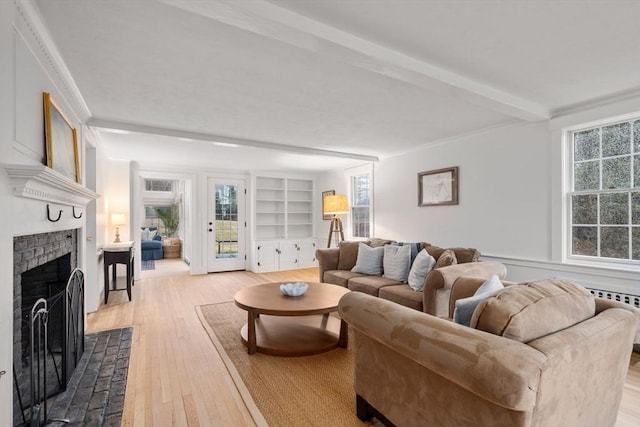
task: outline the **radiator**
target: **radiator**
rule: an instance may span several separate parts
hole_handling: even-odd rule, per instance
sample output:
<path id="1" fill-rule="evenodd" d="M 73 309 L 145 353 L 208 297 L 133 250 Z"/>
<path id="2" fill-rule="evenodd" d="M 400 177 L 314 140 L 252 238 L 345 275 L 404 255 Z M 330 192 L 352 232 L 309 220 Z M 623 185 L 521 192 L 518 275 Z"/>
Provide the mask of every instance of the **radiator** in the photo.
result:
<path id="1" fill-rule="evenodd" d="M 593 295 L 600 298 L 604 298 L 628 304 L 640 309 L 640 296 L 626 294 L 608 291 L 587 288 Z"/>

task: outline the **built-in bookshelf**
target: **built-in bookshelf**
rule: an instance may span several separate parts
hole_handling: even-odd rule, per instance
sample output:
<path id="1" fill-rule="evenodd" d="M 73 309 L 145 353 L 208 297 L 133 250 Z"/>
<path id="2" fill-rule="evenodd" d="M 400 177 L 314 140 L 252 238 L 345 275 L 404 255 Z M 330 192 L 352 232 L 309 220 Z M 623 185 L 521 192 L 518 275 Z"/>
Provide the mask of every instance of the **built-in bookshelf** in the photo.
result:
<path id="1" fill-rule="evenodd" d="M 285 178 L 266 177 L 256 177 L 255 190 L 255 217 L 256 239 L 273 239 L 285 237 L 286 199 L 286 182 Z"/>

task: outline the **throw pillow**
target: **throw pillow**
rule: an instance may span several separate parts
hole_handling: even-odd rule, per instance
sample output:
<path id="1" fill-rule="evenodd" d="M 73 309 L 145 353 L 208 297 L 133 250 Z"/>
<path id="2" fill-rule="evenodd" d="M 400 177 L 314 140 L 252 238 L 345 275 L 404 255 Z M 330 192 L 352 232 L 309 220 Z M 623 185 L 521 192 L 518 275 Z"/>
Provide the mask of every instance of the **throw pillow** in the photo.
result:
<path id="1" fill-rule="evenodd" d="M 355 266 L 357 258 L 359 245 L 360 243 L 364 243 L 368 244 L 368 242 L 346 241 L 342 241 L 339 245 L 339 255 L 337 269 L 340 270 L 351 270 Z"/>
<path id="2" fill-rule="evenodd" d="M 476 308 L 482 301 L 491 296 L 496 292 L 504 288 L 497 275 L 493 274 L 491 278 L 484 282 L 476 291 L 473 296 L 460 299 L 455 302 L 455 307 L 453 317 L 454 322 L 466 326 L 470 326 L 471 319 Z"/>
<path id="3" fill-rule="evenodd" d="M 372 248 L 363 243 L 359 243 L 356 265 L 350 270 L 353 272 L 371 275 L 382 275 L 383 271 L 383 267 L 384 247 Z"/>
<path id="4" fill-rule="evenodd" d="M 391 244 L 395 246 L 403 246 L 407 245 L 411 247 L 411 263 L 412 265 L 417 255 L 420 251 L 421 249 L 421 245 L 420 243 L 416 243 L 400 242 L 395 241 L 391 243 Z"/>
<path id="5" fill-rule="evenodd" d="M 149 228 L 143 228 L 141 234 L 141 239 L 142 241 L 146 241 L 151 240 L 150 233 L 151 235 L 151 232 Z"/>
<path id="6" fill-rule="evenodd" d="M 404 283 L 407 282 L 411 261 L 411 247 L 407 245 L 403 246 L 387 245 L 383 247 L 384 251 L 383 262 L 384 277 Z"/>
<path id="7" fill-rule="evenodd" d="M 439 268 L 457 264 L 457 259 L 455 254 L 452 250 L 448 249 L 443 252 L 442 253 L 438 259 L 434 268 Z"/>
<path id="8" fill-rule="evenodd" d="M 424 284 L 426 277 L 436 264 L 435 258 L 428 253 L 425 249 L 422 249 L 415 258 L 411 267 L 408 278 L 408 285 L 415 291 L 423 291 Z"/>

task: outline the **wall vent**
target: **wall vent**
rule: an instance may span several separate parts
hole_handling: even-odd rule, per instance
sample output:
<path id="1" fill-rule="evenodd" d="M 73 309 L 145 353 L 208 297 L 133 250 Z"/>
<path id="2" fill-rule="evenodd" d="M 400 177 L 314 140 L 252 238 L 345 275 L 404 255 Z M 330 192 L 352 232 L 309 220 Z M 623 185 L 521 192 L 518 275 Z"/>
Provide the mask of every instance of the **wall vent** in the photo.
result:
<path id="1" fill-rule="evenodd" d="M 640 296 L 626 294 L 587 288 L 596 297 L 608 299 L 628 304 L 640 309 Z"/>

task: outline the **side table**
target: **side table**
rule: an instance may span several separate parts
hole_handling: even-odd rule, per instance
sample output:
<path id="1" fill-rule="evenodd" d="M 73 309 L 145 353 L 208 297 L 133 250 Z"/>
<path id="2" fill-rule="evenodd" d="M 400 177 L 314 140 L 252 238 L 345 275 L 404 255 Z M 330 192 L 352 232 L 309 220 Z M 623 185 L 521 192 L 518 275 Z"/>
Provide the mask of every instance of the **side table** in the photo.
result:
<path id="1" fill-rule="evenodd" d="M 116 288 L 116 264 L 126 264 L 126 289 L 128 297 L 131 302 L 131 288 L 133 284 L 133 266 L 134 258 L 133 241 L 123 242 L 110 244 L 103 247 L 104 275 L 104 282 L 105 304 L 108 303 L 109 291 L 115 291 L 126 290 Z M 109 284 L 109 267 L 113 265 L 112 272 L 112 284 L 110 288 Z"/>

